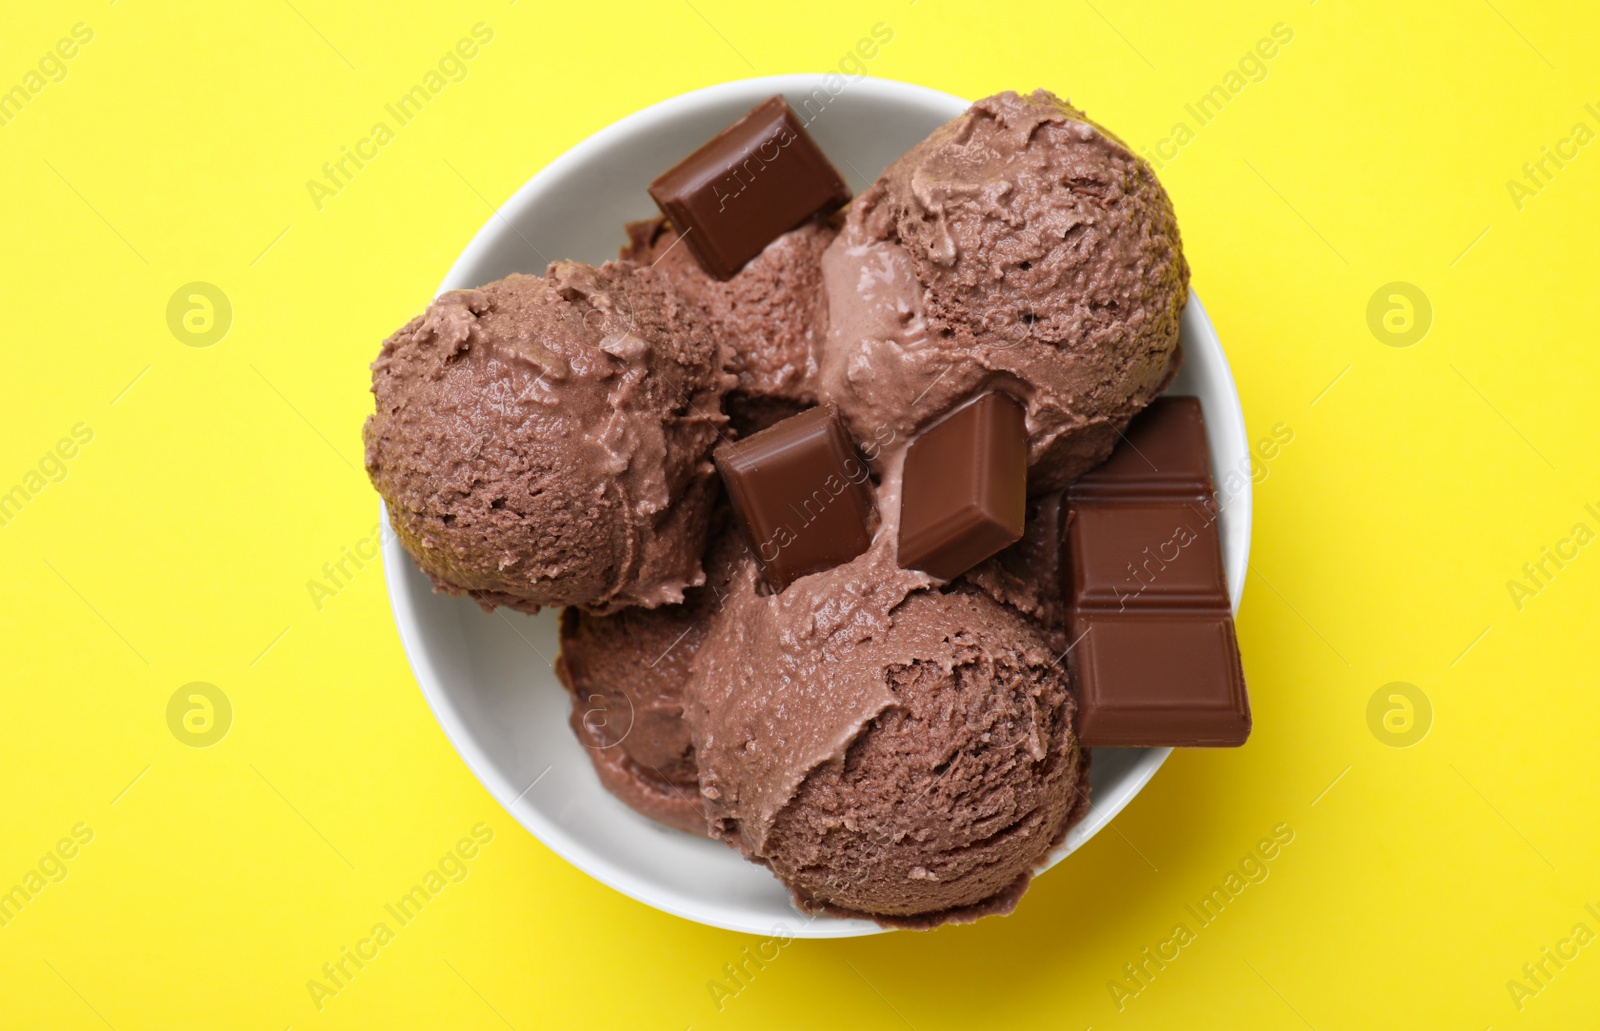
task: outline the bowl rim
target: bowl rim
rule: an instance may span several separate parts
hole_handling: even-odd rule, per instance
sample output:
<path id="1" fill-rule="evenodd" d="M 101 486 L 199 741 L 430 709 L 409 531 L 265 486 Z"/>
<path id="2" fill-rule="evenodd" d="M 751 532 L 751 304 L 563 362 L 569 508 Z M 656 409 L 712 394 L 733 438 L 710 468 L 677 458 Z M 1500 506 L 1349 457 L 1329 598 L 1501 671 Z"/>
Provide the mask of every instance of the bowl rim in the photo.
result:
<path id="1" fill-rule="evenodd" d="M 527 791 L 508 780 L 478 741 L 447 688 L 421 632 L 422 616 L 402 564 L 412 562 L 390 527 L 386 505 L 380 500 L 384 573 L 391 610 L 406 659 L 428 706 L 456 753 L 499 805 L 541 843 L 576 868 L 618 892 L 661 911 L 701 924 L 749 934 L 785 933 L 798 938 L 847 938 L 890 931 L 866 919 L 812 918 L 795 910 L 795 926 L 776 927 L 736 916 L 734 906 L 711 911 L 689 905 L 616 864 L 609 856 L 577 842 L 533 805 L 520 805 Z M 480 284 L 464 282 L 469 272 L 542 193 L 546 186 L 647 123 L 663 118 L 676 118 L 742 95 L 809 92 L 837 73 L 800 73 L 739 79 L 714 84 L 662 100 L 623 117 L 584 138 L 540 168 L 488 217 L 452 264 L 435 295 Z M 1171 754 L 1171 748 L 1148 748 L 1119 785 L 1118 796 L 1104 807 L 1092 799 L 1087 813 L 1034 871 L 1041 875 L 1096 835 L 1142 791 Z M 1221 343 L 1199 297 L 1191 289 L 1184 322 L 1199 331 L 1201 345 L 1216 361 L 1225 408 L 1222 414 L 1229 433 L 1248 444 L 1237 386 Z M 863 90 L 888 99 L 918 98 L 964 109 L 971 102 L 925 86 L 869 76 L 847 82 L 846 90 Z M 1248 560 L 1254 504 L 1249 476 L 1234 499 L 1242 525 L 1242 550 L 1237 577 L 1228 569 L 1232 609 L 1238 612 Z"/>

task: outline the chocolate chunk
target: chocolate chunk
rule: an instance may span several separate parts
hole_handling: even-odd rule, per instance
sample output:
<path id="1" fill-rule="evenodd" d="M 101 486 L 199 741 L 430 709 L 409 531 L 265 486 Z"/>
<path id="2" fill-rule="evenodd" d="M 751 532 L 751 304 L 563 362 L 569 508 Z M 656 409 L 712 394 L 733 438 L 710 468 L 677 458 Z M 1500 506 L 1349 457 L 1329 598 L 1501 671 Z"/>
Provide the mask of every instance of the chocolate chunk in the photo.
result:
<path id="1" fill-rule="evenodd" d="M 1197 398 L 1160 398 L 1130 424 L 1124 441 L 1108 460 L 1067 489 L 1066 571 L 1070 668 L 1078 698 L 1078 734 L 1084 746 L 1233 746 L 1243 744 L 1250 734 L 1251 718 L 1225 580 L 1203 419 Z"/>
<path id="2" fill-rule="evenodd" d="M 1076 606 L 1117 611 L 1152 604 L 1204 605 L 1213 608 L 1227 608 L 1229 604 L 1213 511 L 1192 501 L 1086 502 L 1075 496 L 1068 536 L 1072 581 L 1070 587 Z"/>
<path id="3" fill-rule="evenodd" d="M 1209 500 L 1213 491 L 1205 427 L 1198 399 L 1190 397 L 1159 398 L 1129 424 L 1121 442 L 1108 459 L 1072 484 L 1073 496 L 1199 496 Z"/>
<path id="4" fill-rule="evenodd" d="M 828 403 L 783 420 L 743 440 L 719 445 L 713 458 L 769 585 L 779 592 L 802 576 L 832 568 L 863 553 L 871 543 L 872 497 L 867 466 L 853 450 L 834 406 Z"/>
<path id="5" fill-rule="evenodd" d="M 727 280 L 770 242 L 815 215 L 831 212 L 851 200 L 849 188 L 799 122 L 783 96 L 774 96 L 756 107 L 652 183 L 648 191 L 703 269 L 718 280 Z"/>
<path id="6" fill-rule="evenodd" d="M 1095 614 L 1073 620 L 1079 739 L 1084 746 L 1235 746 L 1245 743 L 1250 730 L 1250 716 L 1237 643 L 1230 615 L 1153 611 L 1124 614 Z"/>
<path id="7" fill-rule="evenodd" d="M 904 466 L 898 560 L 901 567 L 920 569 L 942 579 L 953 579 L 1022 537 L 1026 512 L 1027 439 L 1023 407 L 1005 394 L 992 392 L 966 404 L 924 432 L 908 448 Z"/>

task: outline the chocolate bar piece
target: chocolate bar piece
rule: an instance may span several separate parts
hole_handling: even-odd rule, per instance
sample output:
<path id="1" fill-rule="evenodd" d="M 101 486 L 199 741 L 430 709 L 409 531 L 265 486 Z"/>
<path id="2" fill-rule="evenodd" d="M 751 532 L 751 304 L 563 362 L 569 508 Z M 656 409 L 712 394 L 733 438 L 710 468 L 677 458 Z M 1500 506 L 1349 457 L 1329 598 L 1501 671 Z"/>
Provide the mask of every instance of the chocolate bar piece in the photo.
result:
<path id="1" fill-rule="evenodd" d="M 802 576 L 832 568 L 861 554 L 870 544 L 873 506 L 868 467 L 854 451 L 834 406 L 829 403 L 789 417 L 745 439 L 720 445 L 712 456 L 769 585 L 778 592 Z"/>
<path id="2" fill-rule="evenodd" d="M 1186 500 L 1090 503 L 1074 497 L 1068 539 L 1072 557 L 1070 590 L 1077 608 L 1123 611 L 1143 605 L 1189 605 L 1221 609 L 1229 606 L 1222 569 L 1220 540 L 1213 527 L 1213 511 L 1199 503 Z"/>
<path id="3" fill-rule="evenodd" d="M 1159 398 L 1131 422 L 1123 435 L 1123 442 L 1105 462 L 1091 470 L 1071 486 L 1075 497 L 1151 495 L 1157 497 L 1211 497 L 1212 486 L 1206 432 L 1198 399 L 1190 397 Z"/>
<path id="4" fill-rule="evenodd" d="M 727 280 L 776 238 L 815 215 L 833 211 L 852 199 L 848 187 L 797 119 L 782 95 L 766 100 L 650 184 L 649 193 L 703 269 L 718 280 Z"/>
<path id="5" fill-rule="evenodd" d="M 1226 585 L 1203 419 L 1197 398 L 1160 398 L 1130 424 L 1124 441 L 1108 460 L 1067 489 L 1066 589 L 1071 647 L 1068 658 L 1078 699 L 1078 734 L 1084 746 L 1237 746 L 1250 736 L 1251 718 Z"/>
<path id="6" fill-rule="evenodd" d="M 1154 611 L 1120 615 L 1099 613 L 1078 624 L 1077 634 L 1085 634 L 1073 649 L 1080 743 L 1086 746 L 1238 746 L 1248 738 L 1251 722 L 1232 619 L 1226 615 Z"/>
<path id="7" fill-rule="evenodd" d="M 925 431 L 908 448 L 904 468 L 897 558 L 901 567 L 920 569 L 942 579 L 953 579 L 1020 538 L 1025 527 L 1028 444 L 1022 405 L 1003 393 L 990 392 L 962 406 Z"/>

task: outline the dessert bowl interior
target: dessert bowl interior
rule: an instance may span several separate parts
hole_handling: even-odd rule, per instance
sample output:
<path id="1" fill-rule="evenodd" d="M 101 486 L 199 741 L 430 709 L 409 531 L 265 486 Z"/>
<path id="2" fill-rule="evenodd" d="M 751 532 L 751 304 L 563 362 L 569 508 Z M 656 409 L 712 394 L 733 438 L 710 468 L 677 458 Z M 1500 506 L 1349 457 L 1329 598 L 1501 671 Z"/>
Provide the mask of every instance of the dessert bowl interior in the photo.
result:
<path id="1" fill-rule="evenodd" d="M 451 743 L 495 799 L 547 847 L 600 881 L 648 905 L 697 922 L 741 932 L 819 938 L 858 936 L 882 930 L 870 921 L 801 915 L 777 879 L 724 845 L 669 829 L 637 814 L 602 788 L 582 747 L 567 725 L 571 702 L 550 667 L 558 652 L 556 609 L 532 617 L 505 610 L 485 614 L 473 601 L 437 594 L 390 533 L 382 549 L 385 572 L 399 636 L 420 687 Z M 541 273 L 550 260 L 572 258 L 597 264 L 617 254 L 624 222 L 654 215 L 647 182 L 762 100 L 782 92 L 857 194 L 868 187 L 883 168 L 940 124 L 963 112 L 968 102 L 927 88 L 878 79 L 842 80 L 836 75 L 792 75 L 728 82 L 661 102 L 607 127 L 562 155 L 525 184 L 483 226 L 450 270 L 440 291 L 477 286 L 515 272 Z M 1199 396 L 1206 418 L 1212 462 L 1222 494 L 1220 525 L 1225 568 L 1236 610 L 1247 566 L 1251 510 L 1249 452 L 1240 404 L 1224 353 L 1198 298 L 1192 296 L 1182 318 L 1183 369 L 1169 392 Z M 1093 808 L 1046 861 L 1052 866 L 1092 837 L 1142 789 L 1169 754 L 1169 749 L 1096 749 L 1092 764 Z"/>

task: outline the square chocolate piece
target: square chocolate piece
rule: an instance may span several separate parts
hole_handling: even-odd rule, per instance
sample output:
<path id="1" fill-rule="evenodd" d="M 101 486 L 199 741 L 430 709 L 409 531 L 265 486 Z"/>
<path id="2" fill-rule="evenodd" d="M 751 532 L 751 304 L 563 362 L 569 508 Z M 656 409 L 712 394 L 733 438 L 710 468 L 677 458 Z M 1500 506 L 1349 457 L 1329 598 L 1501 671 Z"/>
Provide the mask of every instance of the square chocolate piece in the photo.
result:
<path id="1" fill-rule="evenodd" d="M 650 184 L 649 193 L 703 269 L 717 280 L 727 280 L 776 238 L 815 215 L 833 211 L 852 199 L 846 183 L 807 133 L 782 95 L 766 100 Z"/>
<path id="2" fill-rule="evenodd" d="M 1111 456 L 1071 485 L 1072 495 L 1081 498 L 1100 496 L 1212 496 L 1212 482 L 1206 432 L 1198 399 L 1190 397 L 1160 397 L 1133 419 Z"/>
<path id="3" fill-rule="evenodd" d="M 1069 626 L 1075 645 L 1071 653 L 1079 704 L 1078 735 L 1084 746 L 1150 746 L 1209 747 L 1242 745 L 1250 735 L 1251 723 L 1234 626 L 1229 616 L 1194 611 L 1080 615 Z"/>
<path id="4" fill-rule="evenodd" d="M 868 466 L 854 451 L 834 406 L 828 403 L 786 419 L 743 440 L 721 444 L 713 454 L 733 506 L 770 586 L 778 592 L 800 577 L 832 568 L 861 554 L 870 546 L 873 505 Z"/>
<path id="5" fill-rule="evenodd" d="M 1212 523 L 1214 515 L 1197 502 L 1084 503 L 1078 499 L 1070 508 L 1068 532 L 1068 565 L 1072 578 L 1070 589 L 1079 607 L 1119 611 L 1150 604 L 1201 605 L 1224 610 L 1229 606 L 1219 538 Z"/>
<path id="6" fill-rule="evenodd" d="M 960 407 L 921 434 L 907 449 L 903 476 L 898 561 L 901 567 L 920 569 L 942 579 L 953 579 L 1020 538 L 1025 527 L 1028 448 L 1024 409 L 1015 399 L 994 391 Z"/>

